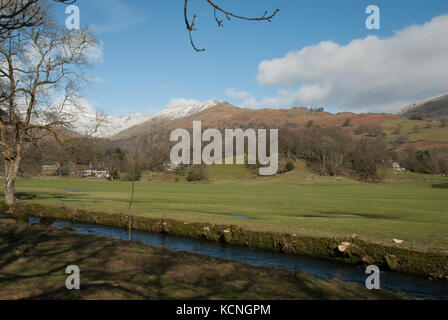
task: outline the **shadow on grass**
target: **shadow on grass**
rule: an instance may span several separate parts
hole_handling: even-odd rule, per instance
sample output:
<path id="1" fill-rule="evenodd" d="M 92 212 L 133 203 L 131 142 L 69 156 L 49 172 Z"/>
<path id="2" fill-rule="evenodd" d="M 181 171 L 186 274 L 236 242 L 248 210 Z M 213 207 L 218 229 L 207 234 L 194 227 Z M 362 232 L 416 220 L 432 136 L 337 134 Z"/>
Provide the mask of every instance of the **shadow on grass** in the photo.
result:
<path id="1" fill-rule="evenodd" d="M 0 230 L 0 286 L 9 286 L 15 283 L 21 288 L 18 292 L 14 292 L 12 298 L 41 299 L 70 299 L 83 298 L 72 291 L 65 289 L 65 268 L 71 264 L 78 265 L 83 272 L 83 277 L 86 282 L 85 289 L 98 287 L 106 290 L 113 289 L 125 292 L 135 297 L 147 298 L 139 292 L 134 292 L 123 287 L 110 285 L 106 281 L 113 278 L 119 278 L 121 271 L 115 272 L 104 270 L 101 261 L 97 261 L 99 257 L 106 257 L 113 254 L 117 244 L 113 241 L 100 241 L 93 245 L 88 243 L 88 239 L 84 237 L 79 238 L 73 233 L 54 232 L 50 229 L 36 228 L 26 228 L 20 227 L 6 233 L 4 229 Z M 96 281 L 105 283 L 100 285 L 94 284 Z M 2 296 L 2 299 L 8 299 L 8 296 Z M 46 285 L 41 285 L 43 280 Z"/>
<path id="2" fill-rule="evenodd" d="M 67 190 L 67 193 L 53 192 L 16 192 L 15 195 L 16 199 L 24 201 L 41 200 L 49 200 L 72 201 L 100 202 L 111 202 L 128 203 L 129 199 L 100 199 L 92 197 L 93 198 L 85 198 L 85 193 L 83 198 L 83 193 L 74 193 Z M 0 192 L 0 197 L 4 197 L 4 192 Z M 134 201 L 134 203 L 144 203 L 144 201 Z"/>
<path id="3" fill-rule="evenodd" d="M 321 212 L 320 211 L 321 215 L 312 214 L 306 215 L 307 214 L 294 215 L 294 217 L 313 218 L 343 218 L 347 216 L 355 216 L 370 219 L 398 219 L 398 217 L 378 214 L 357 213 L 345 212 L 335 212 L 330 211 L 326 212 Z"/>
<path id="4" fill-rule="evenodd" d="M 304 274 L 285 270 L 251 266 L 223 259 L 216 259 L 205 255 L 182 252 L 174 252 L 165 248 L 156 248 L 133 242 L 61 231 L 45 228 L 4 221 L 0 221 L 0 286 L 6 290 L 0 290 L 0 299 L 214 299 L 218 298 L 231 299 L 344 299 L 363 298 L 397 298 L 396 294 L 372 293 L 363 288 L 334 281 L 318 280 Z M 81 290 L 68 291 L 65 287 L 65 268 L 69 265 L 78 265 L 81 273 Z"/>
<path id="5" fill-rule="evenodd" d="M 431 185 L 432 188 L 443 189 L 448 189 L 448 183 L 440 183 L 442 184 L 437 184 Z"/>
<path id="6" fill-rule="evenodd" d="M 15 197 L 20 200 L 32 200 L 36 198 L 37 196 L 37 195 L 33 193 L 23 192 L 17 192 L 16 194 L 15 192 Z"/>
<path id="7" fill-rule="evenodd" d="M 16 198 L 20 200 L 32 200 L 37 198 L 37 194 L 26 192 L 16 192 L 15 195 Z M 3 197 L 4 197 L 4 192 L 0 192 L 0 196 Z"/>

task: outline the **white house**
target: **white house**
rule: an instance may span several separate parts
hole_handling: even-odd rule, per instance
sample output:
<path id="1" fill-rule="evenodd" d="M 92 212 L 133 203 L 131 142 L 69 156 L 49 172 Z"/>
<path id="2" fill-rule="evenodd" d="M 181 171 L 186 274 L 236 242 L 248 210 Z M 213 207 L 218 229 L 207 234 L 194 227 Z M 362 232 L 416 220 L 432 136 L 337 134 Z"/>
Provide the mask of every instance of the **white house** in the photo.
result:
<path id="1" fill-rule="evenodd" d="M 393 162 L 392 165 L 393 170 L 398 171 L 406 171 L 406 169 L 400 166 L 400 164 L 396 162 Z"/>

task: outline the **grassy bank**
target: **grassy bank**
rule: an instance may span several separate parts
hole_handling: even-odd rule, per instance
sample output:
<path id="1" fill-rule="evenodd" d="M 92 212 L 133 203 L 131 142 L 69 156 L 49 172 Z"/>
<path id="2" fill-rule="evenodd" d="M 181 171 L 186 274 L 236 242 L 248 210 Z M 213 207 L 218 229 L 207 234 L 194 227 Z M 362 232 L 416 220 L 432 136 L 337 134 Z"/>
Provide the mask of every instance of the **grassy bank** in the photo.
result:
<path id="1" fill-rule="evenodd" d="M 160 219 L 138 216 L 130 216 L 122 214 L 114 214 L 62 207 L 43 206 L 38 204 L 18 203 L 14 212 L 17 216 L 26 218 L 30 215 L 56 219 L 56 218 L 73 221 L 110 226 L 127 229 L 130 224 L 133 230 L 147 231 L 168 234 L 196 239 L 206 240 L 283 252 L 289 254 L 303 255 L 353 264 L 376 265 L 380 268 L 426 276 L 441 280 L 448 280 L 448 255 L 432 252 L 421 252 L 402 248 L 371 243 L 354 237 L 341 238 L 329 237 L 310 237 L 294 234 L 248 230 L 235 225 L 219 225 L 207 223 L 189 223 L 164 218 Z M 349 242 L 349 247 L 343 253 L 338 249 L 338 245 L 343 242 Z"/>
<path id="2" fill-rule="evenodd" d="M 0 299 L 400 299 L 405 297 L 383 290 L 370 291 L 357 285 L 336 280 L 322 280 L 300 273 L 269 268 L 256 267 L 226 260 L 213 258 L 203 255 L 175 252 L 162 248 L 156 248 L 138 243 L 61 231 L 22 224 L 10 219 L 0 219 Z M 81 278 L 81 290 L 70 291 L 65 288 L 65 268 L 73 263 L 80 268 Z"/>
<path id="3" fill-rule="evenodd" d="M 405 240 L 399 247 L 419 251 L 435 251 L 448 254 L 448 179 L 439 177 L 409 177 L 403 173 L 393 176 L 396 182 L 374 184 L 346 181 L 335 182 L 332 178 L 322 178 L 299 170 L 278 177 L 237 182 L 213 183 L 137 182 L 132 215 L 157 219 L 164 218 L 189 223 L 208 223 L 216 225 L 236 225 L 247 230 L 286 233 L 312 237 L 334 237 L 345 238 L 357 233 L 358 239 L 387 246 L 395 246 L 393 239 Z M 127 212 L 131 183 L 116 181 L 112 182 L 84 179 L 19 179 L 17 183 L 17 197 L 25 203 L 58 206 L 120 214 Z M 66 190 L 85 191 L 90 192 L 71 192 Z"/>

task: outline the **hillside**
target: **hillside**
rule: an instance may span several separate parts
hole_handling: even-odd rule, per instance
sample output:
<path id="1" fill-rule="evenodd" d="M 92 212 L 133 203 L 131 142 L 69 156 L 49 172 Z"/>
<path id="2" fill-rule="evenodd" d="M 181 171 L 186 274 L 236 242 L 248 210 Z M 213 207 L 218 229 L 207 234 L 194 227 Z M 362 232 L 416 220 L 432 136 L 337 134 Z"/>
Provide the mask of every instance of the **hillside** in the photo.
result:
<path id="1" fill-rule="evenodd" d="M 409 118 L 416 113 L 421 113 L 426 117 L 432 119 L 439 119 L 444 117 L 448 117 L 448 94 L 444 94 L 438 96 L 427 99 L 413 104 L 403 109 L 400 113 L 401 116 Z"/>
<path id="2" fill-rule="evenodd" d="M 391 150 L 403 151 L 409 147 L 419 150 L 428 150 L 448 146 L 448 127 L 442 126 L 441 121 L 437 120 L 430 122 L 423 120 L 412 120 L 399 115 L 371 113 L 360 114 L 344 112 L 335 114 L 323 111 L 318 111 L 303 107 L 296 107 L 289 109 L 250 109 L 237 107 L 227 102 L 219 102 L 203 110 L 184 117 L 156 117 L 119 133 L 110 138 L 109 142 L 111 147 L 119 147 L 131 150 L 138 150 L 142 157 L 153 163 L 161 163 L 169 161 L 170 146 L 170 133 L 174 130 L 180 128 L 191 130 L 194 121 L 201 121 L 203 131 L 209 128 L 225 129 L 270 128 L 288 128 L 294 131 L 306 128 L 310 120 L 314 126 L 341 128 L 356 139 L 362 136 L 374 134 L 383 134 Z M 249 172 L 237 174 L 249 179 L 253 175 Z M 284 131 L 280 131 L 280 137 L 282 137 Z"/>
<path id="3" fill-rule="evenodd" d="M 219 104 L 219 101 L 215 100 L 211 100 L 203 103 L 193 104 L 181 104 L 167 107 L 153 116 L 148 114 L 140 113 L 136 113 L 125 116 L 121 116 L 104 114 L 101 124 L 93 135 L 97 138 L 109 138 L 128 129 L 149 121 L 158 121 L 166 119 L 176 119 L 195 114 Z M 86 106 L 79 106 L 80 109 L 73 108 L 72 112 L 78 115 L 77 120 L 72 124 L 74 125 L 73 132 L 77 134 L 83 134 L 87 132 L 92 132 L 96 125 L 97 121 L 97 112 L 93 109 Z"/>
<path id="4" fill-rule="evenodd" d="M 403 120 L 401 116 L 385 114 L 368 114 L 342 113 L 334 114 L 322 111 L 322 112 L 315 111 L 304 107 L 296 107 L 289 109 L 249 109 L 236 107 L 226 102 L 221 102 L 203 111 L 192 115 L 176 119 L 151 119 L 145 122 L 116 134 L 111 139 L 115 141 L 123 141 L 151 134 L 157 132 L 161 129 L 168 131 L 178 128 L 182 128 L 191 129 L 193 121 L 202 121 L 202 128 L 216 128 L 220 129 L 229 128 L 261 128 L 265 127 L 276 128 L 288 127 L 289 128 L 304 128 L 310 120 L 316 125 L 327 126 L 342 126 L 346 120 L 350 118 L 351 126 L 372 125 L 382 126 L 387 120 L 394 121 Z"/>

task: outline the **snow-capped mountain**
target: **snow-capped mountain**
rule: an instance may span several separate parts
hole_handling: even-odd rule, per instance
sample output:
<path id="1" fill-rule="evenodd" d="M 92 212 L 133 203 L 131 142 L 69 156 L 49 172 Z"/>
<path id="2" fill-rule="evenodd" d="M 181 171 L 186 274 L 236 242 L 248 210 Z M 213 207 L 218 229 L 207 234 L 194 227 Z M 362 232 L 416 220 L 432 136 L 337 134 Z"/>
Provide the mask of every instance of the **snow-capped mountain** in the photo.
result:
<path id="1" fill-rule="evenodd" d="M 152 117 L 147 114 L 138 113 L 125 116 L 115 116 L 105 115 L 105 121 L 99 126 L 97 136 L 100 137 L 109 137 L 129 128 L 151 119 Z"/>
<path id="2" fill-rule="evenodd" d="M 154 117 L 154 119 L 167 119 L 172 120 L 187 117 L 191 115 L 195 114 L 217 105 L 222 102 L 215 100 L 210 100 L 203 103 L 197 104 L 184 104 L 168 107 L 158 113 Z"/>
<path id="3" fill-rule="evenodd" d="M 153 116 L 146 114 L 138 113 L 125 116 L 118 116 L 104 115 L 104 118 L 94 135 L 96 137 L 106 138 L 114 136 L 120 132 L 147 121 L 154 120 L 172 120 L 187 117 L 217 105 L 221 102 L 217 100 L 211 100 L 203 103 L 193 104 L 184 104 L 167 107 Z M 80 134 L 84 134 L 93 130 L 95 126 L 97 117 L 96 113 L 93 109 L 85 108 L 79 114 L 73 129 L 73 131 Z"/>
<path id="4" fill-rule="evenodd" d="M 133 114 L 126 116 L 119 116 L 103 115 L 97 130 L 92 136 L 106 138 L 114 135 L 124 130 L 148 120 L 153 118 L 149 115 L 139 113 L 137 114 Z M 96 113 L 91 113 L 86 112 L 79 114 L 76 120 L 71 129 L 76 133 L 81 134 L 88 134 L 94 131 L 95 126 L 97 122 L 97 118 Z"/>
<path id="5" fill-rule="evenodd" d="M 420 113 L 430 118 L 435 119 L 448 116 L 448 94 L 444 94 L 433 97 L 417 102 L 406 107 L 398 114 L 402 116 L 409 117 L 415 113 Z"/>

